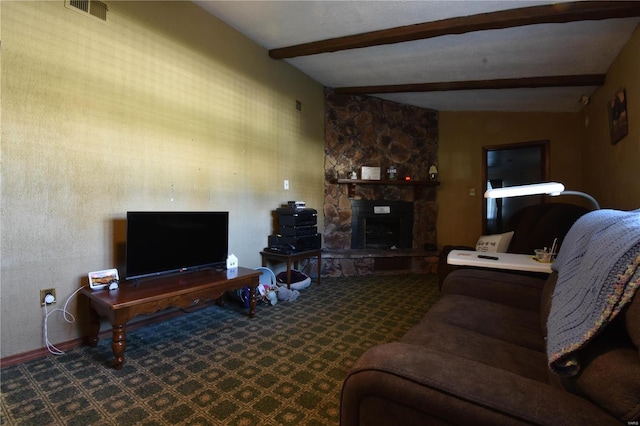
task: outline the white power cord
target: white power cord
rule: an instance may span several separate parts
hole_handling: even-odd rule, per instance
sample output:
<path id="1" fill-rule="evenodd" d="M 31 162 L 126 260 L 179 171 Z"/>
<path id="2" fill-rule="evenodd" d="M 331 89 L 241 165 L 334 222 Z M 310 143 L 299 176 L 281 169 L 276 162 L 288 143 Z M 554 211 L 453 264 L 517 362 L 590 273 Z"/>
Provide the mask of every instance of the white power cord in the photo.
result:
<path id="1" fill-rule="evenodd" d="M 63 319 L 68 323 L 72 323 L 75 322 L 75 317 L 66 309 L 70 301 L 83 287 L 82 286 L 68 297 L 63 307 L 48 311 L 47 304 L 53 303 L 56 299 L 51 295 L 47 295 L 45 298 L 45 303 L 43 308 L 44 312 L 43 327 L 44 344 L 49 352 L 55 355 L 63 355 L 66 353 L 59 349 L 49 341 L 48 334 L 48 319 L 50 315 L 57 311 L 61 311 L 63 315 Z"/>

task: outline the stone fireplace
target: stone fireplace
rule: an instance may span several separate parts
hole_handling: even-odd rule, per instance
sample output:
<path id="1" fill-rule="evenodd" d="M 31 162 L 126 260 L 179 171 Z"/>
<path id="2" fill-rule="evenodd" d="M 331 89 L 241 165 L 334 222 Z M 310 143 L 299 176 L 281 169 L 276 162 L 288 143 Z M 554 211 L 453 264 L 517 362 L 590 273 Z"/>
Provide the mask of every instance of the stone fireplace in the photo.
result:
<path id="1" fill-rule="evenodd" d="M 323 269 L 326 275 L 344 275 L 345 264 L 351 262 L 352 273 L 367 273 L 375 269 L 375 259 L 393 256 L 421 256 L 424 251 L 436 250 L 437 187 L 426 184 L 429 180 L 428 170 L 431 165 L 437 165 L 438 129 L 438 112 L 366 96 L 338 95 L 328 88 L 325 95 L 325 183 L 323 247 L 325 251 Z M 346 181 L 354 170 L 359 178 L 362 166 L 381 167 L 381 181 Z M 392 166 L 397 170 L 397 180 L 390 180 L 386 170 Z M 355 259 L 361 256 L 370 259 L 370 265 L 358 265 Z M 398 206 L 403 206 L 402 220 L 398 216 Z M 373 230 L 374 234 L 366 234 L 367 224 Z M 381 213 L 387 206 L 392 213 Z M 377 214 L 373 209 L 381 206 Z"/>

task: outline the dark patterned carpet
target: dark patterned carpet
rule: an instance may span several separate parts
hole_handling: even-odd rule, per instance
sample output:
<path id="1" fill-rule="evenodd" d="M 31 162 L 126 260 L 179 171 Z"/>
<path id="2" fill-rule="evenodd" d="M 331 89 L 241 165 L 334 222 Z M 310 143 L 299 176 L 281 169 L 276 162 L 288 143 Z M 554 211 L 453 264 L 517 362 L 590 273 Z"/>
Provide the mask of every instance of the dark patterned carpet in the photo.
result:
<path id="1" fill-rule="evenodd" d="M 366 349 L 377 344 L 397 340 L 420 319 L 439 295 L 436 275 L 418 275 L 408 274 L 323 279 L 320 286 L 313 282 L 295 302 L 279 302 L 276 306 L 259 305 L 255 319 L 249 319 L 241 304 L 230 300 L 223 308 L 215 306 L 127 333 L 124 369 L 117 371 L 109 367 L 112 358 L 110 338 L 101 340 L 97 348 L 83 347 L 71 350 L 61 356 L 53 356 L 1 369 L 1 425 L 339 425 L 339 395 L 346 372 Z"/>

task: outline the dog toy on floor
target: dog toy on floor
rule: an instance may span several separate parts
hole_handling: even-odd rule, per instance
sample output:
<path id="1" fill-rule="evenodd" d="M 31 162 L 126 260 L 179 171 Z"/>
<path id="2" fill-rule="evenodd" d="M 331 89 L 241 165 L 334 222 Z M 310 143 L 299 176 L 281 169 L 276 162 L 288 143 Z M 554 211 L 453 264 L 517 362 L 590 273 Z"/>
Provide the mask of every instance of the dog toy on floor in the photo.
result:
<path id="1" fill-rule="evenodd" d="M 278 300 L 283 301 L 291 301 L 291 302 L 296 300 L 300 294 L 301 293 L 297 290 L 291 290 L 289 289 L 285 286 L 280 286 L 277 290 L 277 294 Z"/>

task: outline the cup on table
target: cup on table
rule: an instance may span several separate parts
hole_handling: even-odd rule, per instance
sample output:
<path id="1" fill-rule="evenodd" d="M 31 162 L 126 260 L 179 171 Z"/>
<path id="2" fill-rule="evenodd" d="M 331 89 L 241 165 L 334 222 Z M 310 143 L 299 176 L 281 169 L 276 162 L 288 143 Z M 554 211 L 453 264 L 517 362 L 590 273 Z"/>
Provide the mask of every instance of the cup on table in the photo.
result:
<path id="1" fill-rule="evenodd" d="M 548 251 L 543 249 L 536 249 L 534 250 L 536 258 L 538 261 L 548 263 L 552 261 L 552 256 L 551 252 Z"/>

